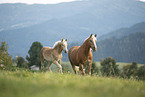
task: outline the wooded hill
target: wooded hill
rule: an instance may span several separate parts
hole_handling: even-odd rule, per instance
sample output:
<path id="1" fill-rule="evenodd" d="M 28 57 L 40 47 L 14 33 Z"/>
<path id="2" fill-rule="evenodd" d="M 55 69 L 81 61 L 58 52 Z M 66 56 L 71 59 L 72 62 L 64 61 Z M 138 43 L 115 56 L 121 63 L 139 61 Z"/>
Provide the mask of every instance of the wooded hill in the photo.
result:
<path id="1" fill-rule="evenodd" d="M 109 56 L 115 58 L 116 61 L 119 62 L 131 62 L 136 61 L 138 63 L 145 63 L 145 33 L 138 32 L 133 34 L 132 34 L 124 37 L 120 39 L 117 39 L 113 37 L 113 38 L 108 39 L 98 42 L 98 50 L 95 54 L 94 52 L 94 60 L 97 60 L 104 59 L 104 58 Z"/>
<path id="2" fill-rule="evenodd" d="M 145 33 L 141 32 L 138 32 L 131 34 L 127 36 L 121 37 L 123 38 L 118 39 L 114 37 L 100 41 L 97 44 L 98 48 L 97 52 L 95 52 L 93 53 L 94 57 L 94 61 L 100 61 L 98 60 L 103 59 L 107 57 L 112 57 L 118 62 L 132 62 L 137 61 L 135 62 L 145 64 Z M 78 43 L 74 44 L 70 44 L 68 48 L 69 48 L 75 45 L 82 45 Z M 63 60 L 68 60 L 67 56 L 65 55 L 67 54 L 62 54 L 64 55 Z"/>

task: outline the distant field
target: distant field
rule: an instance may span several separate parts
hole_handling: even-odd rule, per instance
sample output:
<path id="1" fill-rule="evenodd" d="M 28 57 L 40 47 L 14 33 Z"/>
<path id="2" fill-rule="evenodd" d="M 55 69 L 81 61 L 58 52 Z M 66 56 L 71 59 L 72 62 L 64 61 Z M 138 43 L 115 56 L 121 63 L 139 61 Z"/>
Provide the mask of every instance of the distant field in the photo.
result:
<path id="1" fill-rule="evenodd" d="M 132 63 L 119 62 L 115 63 L 118 65 L 119 65 L 119 69 L 122 69 L 124 65 L 125 66 L 130 64 Z M 64 63 L 64 65 L 69 67 L 72 68 L 70 62 L 62 62 L 63 65 Z M 100 62 L 95 62 L 98 67 L 102 66 L 100 64 Z M 138 68 L 139 67 L 143 65 L 145 64 L 138 64 Z M 53 66 L 52 65 L 52 67 L 53 67 Z M 55 66 L 54 65 L 54 67 L 55 67 Z"/>
<path id="2" fill-rule="evenodd" d="M 46 73 L 37 72 L 33 73 L 29 71 L 19 70 L 14 72 L 6 71 L 0 71 L 0 97 L 145 97 L 145 82 L 143 81 L 138 81 L 133 79 L 127 80 L 116 78 L 96 77 L 84 76 L 80 76 L 72 74 L 64 74 L 54 73 L 44 72 Z"/>

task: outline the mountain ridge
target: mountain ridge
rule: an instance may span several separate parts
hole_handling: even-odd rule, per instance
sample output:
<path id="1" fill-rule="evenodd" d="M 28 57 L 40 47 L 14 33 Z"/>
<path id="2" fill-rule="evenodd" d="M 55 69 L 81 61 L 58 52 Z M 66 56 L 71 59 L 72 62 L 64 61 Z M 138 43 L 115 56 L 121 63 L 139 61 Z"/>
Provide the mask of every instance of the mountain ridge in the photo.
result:
<path id="1" fill-rule="evenodd" d="M 107 34 L 101 36 L 100 39 L 101 40 L 102 40 L 115 37 L 115 38 L 119 38 L 117 39 L 124 37 L 124 36 L 128 36 L 130 34 L 138 32 L 142 32 L 145 33 L 145 22 L 139 22 L 141 23 L 137 23 L 131 26 L 132 27 L 122 28 L 118 29 Z"/>
<path id="2" fill-rule="evenodd" d="M 58 20 L 59 19 L 65 21 L 63 22 L 72 22 L 73 25 L 84 26 L 90 29 L 89 31 L 95 31 L 100 33 L 100 35 L 107 33 L 120 28 L 130 26 L 138 22 L 145 21 L 144 16 L 145 18 L 145 3 L 134 0 L 126 0 L 124 1 L 120 0 L 114 1 L 116 0 L 103 0 L 99 1 L 93 0 L 86 0 L 88 1 L 81 0 L 83 1 L 78 1 L 63 3 L 51 5 L 45 4 L 47 5 L 39 4 L 30 5 L 24 4 L 0 4 L 0 9 L 4 9 L 0 11 L 0 19 L 1 23 L 0 24 L 0 28 L 4 30 L 7 29 L 15 29 L 13 28 L 17 26 L 11 27 L 13 25 L 19 25 L 18 29 L 19 28 L 25 26 L 27 27 L 33 25 L 41 23 L 49 20 L 54 19 Z M 112 20 L 114 21 L 112 23 L 111 19 Z M 80 22 L 77 21 L 79 20 Z M 103 29 L 105 28 L 106 30 Z"/>
<path id="3" fill-rule="evenodd" d="M 88 37 L 91 33 L 98 34 L 98 40 L 101 41 L 101 37 L 104 35 L 108 36 L 108 32 L 109 33 L 117 29 L 119 29 L 123 28 L 124 29 L 120 30 L 114 32 L 114 35 L 116 38 L 118 33 L 123 34 L 129 35 L 127 33 L 137 32 L 141 32 L 142 31 L 138 28 L 142 26 L 141 25 L 137 27 L 138 26 L 133 27 L 131 31 L 125 29 L 127 28 L 124 27 L 131 29 L 130 27 L 134 24 L 139 23 L 143 21 L 145 21 L 145 3 L 134 0 L 123 0 L 125 1 L 119 0 L 89 0 L 85 1 L 81 1 L 73 2 L 56 4 L 54 5 L 42 5 L 36 4 L 32 5 L 20 4 L 0 4 L 0 41 L 7 41 L 5 42 L 9 44 L 9 52 L 14 56 L 18 55 L 19 56 L 25 57 L 31 45 L 34 41 L 38 41 L 42 43 L 42 45 L 47 46 L 53 46 L 53 44 L 57 41 L 63 39 L 61 38 L 66 38 L 68 39 L 68 43 L 77 42 L 81 42 Z M 142 25 L 143 29 L 144 25 Z M 119 36 L 122 38 L 120 35 L 118 35 Z"/>

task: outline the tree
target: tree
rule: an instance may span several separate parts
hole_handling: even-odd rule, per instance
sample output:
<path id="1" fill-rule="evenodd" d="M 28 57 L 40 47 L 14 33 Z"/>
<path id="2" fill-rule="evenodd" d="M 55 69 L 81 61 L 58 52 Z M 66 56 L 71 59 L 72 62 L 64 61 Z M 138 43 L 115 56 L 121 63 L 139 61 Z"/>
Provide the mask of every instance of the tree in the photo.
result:
<path id="1" fill-rule="evenodd" d="M 5 66 L 11 66 L 12 64 L 12 56 L 8 54 L 10 53 L 7 52 L 8 48 L 8 43 L 7 45 L 5 41 L 3 42 L 1 42 L 0 51 L 0 65 L 3 64 Z"/>
<path id="2" fill-rule="evenodd" d="M 111 58 L 113 57 L 109 57 L 107 58 L 103 59 L 105 60 L 101 60 L 101 67 L 102 65 L 101 70 L 102 74 L 108 76 L 115 76 L 115 77 L 119 75 L 120 72 L 118 68 L 118 64 L 117 66 L 116 63 L 115 59 Z"/>
<path id="3" fill-rule="evenodd" d="M 42 48 L 43 47 L 41 43 L 36 41 L 37 42 L 33 42 L 31 47 L 30 48 L 29 52 L 28 50 L 29 57 L 27 54 L 26 58 L 28 62 L 28 65 L 29 67 L 33 65 L 37 65 L 37 66 L 41 67 L 40 54 L 40 52 Z"/>
<path id="4" fill-rule="evenodd" d="M 17 67 L 25 67 L 25 59 L 22 57 L 18 57 L 17 60 Z"/>

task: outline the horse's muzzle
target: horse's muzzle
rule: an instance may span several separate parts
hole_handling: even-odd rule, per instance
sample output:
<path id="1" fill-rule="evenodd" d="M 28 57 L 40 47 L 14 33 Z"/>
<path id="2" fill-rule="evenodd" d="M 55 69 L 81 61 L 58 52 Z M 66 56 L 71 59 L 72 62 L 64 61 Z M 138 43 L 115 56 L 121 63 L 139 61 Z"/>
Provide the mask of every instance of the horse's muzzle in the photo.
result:
<path id="1" fill-rule="evenodd" d="M 94 47 L 92 49 L 94 53 L 97 49 L 97 47 Z"/>
<path id="2" fill-rule="evenodd" d="M 65 53 L 69 52 L 67 51 L 69 50 L 65 50 Z"/>

